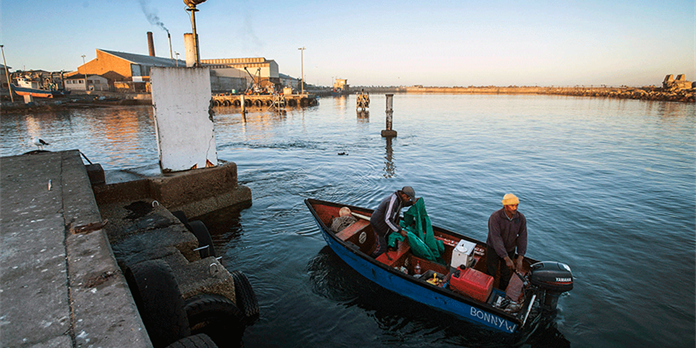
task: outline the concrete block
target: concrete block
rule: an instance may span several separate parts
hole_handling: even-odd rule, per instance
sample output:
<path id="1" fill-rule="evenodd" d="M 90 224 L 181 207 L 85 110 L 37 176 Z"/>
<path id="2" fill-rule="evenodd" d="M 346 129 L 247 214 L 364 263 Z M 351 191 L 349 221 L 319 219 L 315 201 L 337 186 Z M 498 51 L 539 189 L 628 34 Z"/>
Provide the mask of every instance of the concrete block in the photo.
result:
<path id="1" fill-rule="evenodd" d="M 105 177 L 103 167 L 98 163 L 85 166 L 88 174 L 88 176 L 92 185 L 101 185 L 105 184 Z"/>
<path id="2" fill-rule="evenodd" d="M 219 261 L 214 257 L 210 257 L 192 262 L 188 262 L 184 257 L 179 254 L 173 254 L 164 258 L 173 270 L 183 298 L 186 299 L 201 294 L 216 294 L 224 296 L 236 303 L 234 280 L 231 275 Z"/>
<path id="3" fill-rule="evenodd" d="M 163 172 L 188 170 L 194 168 L 202 168 L 218 165 L 213 120 L 212 122 L 210 72 L 209 68 L 168 68 L 154 67 L 151 71 L 151 79 L 155 126 L 161 168 Z"/>
<path id="4" fill-rule="evenodd" d="M 201 210 L 200 205 L 215 205 L 214 209 L 208 211 L 212 211 L 232 205 L 251 201 L 251 194 L 249 188 L 239 188 L 237 181 L 237 168 L 235 163 L 227 163 L 220 166 L 170 174 L 162 177 L 152 178 L 150 190 L 153 198 L 171 210 L 184 210 L 188 216 L 196 216 L 200 214 L 191 214 L 182 208 L 198 204 L 199 208 L 191 208 L 190 210 Z M 218 203 L 230 202 L 225 206 Z"/>

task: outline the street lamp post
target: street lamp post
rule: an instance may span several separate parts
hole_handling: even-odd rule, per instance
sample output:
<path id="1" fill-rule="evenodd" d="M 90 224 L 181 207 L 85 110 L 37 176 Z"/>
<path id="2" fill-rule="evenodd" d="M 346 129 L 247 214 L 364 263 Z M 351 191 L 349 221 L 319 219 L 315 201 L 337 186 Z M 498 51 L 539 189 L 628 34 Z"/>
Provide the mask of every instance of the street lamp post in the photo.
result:
<path id="1" fill-rule="evenodd" d="M 303 53 L 305 49 L 305 47 L 302 47 L 297 49 L 301 51 L 301 77 L 300 81 L 301 85 L 301 94 L 304 94 L 304 82 L 303 63 Z"/>
<path id="2" fill-rule="evenodd" d="M 12 88 L 9 75 L 8 70 L 5 59 L 4 52 L 4 45 L 0 45 L 0 50 L 2 51 L 3 63 L 6 77 L 8 85 L 8 90 L 10 95 L 11 101 L 11 102 L 15 102 L 14 101 L 12 93 Z"/>
<path id="3" fill-rule="evenodd" d="M 85 87 L 85 91 L 87 91 L 88 90 L 87 81 L 86 67 L 85 60 L 86 55 L 81 55 L 81 56 L 83 60 L 83 70 Z"/>
<path id="4" fill-rule="evenodd" d="M 194 43 L 194 50 L 195 60 L 194 67 L 201 67 L 200 61 L 200 57 L 199 44 L 197 33 L 196 31 L 195 12 L 199 11 L 197 10 L 196 6 L 206 1 L 207 0 L 182 0 L 189 8 L 185 10 L 190 12 L 192 24 L 192 32 Z"/>

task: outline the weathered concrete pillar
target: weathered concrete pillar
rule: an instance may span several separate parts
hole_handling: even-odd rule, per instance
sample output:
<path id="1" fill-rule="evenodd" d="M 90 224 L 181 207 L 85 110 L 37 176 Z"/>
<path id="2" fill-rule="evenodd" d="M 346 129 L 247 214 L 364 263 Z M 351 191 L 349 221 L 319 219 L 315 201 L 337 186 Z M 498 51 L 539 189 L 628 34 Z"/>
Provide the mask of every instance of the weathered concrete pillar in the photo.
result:
<path id="1" fill-rule="evenodd" d="M 397 136 L 397 132 L 392 129 L 393 113 L 393 94 L 386 94 L 386 129 L 381 131 L 381 135 L 384 137 L 393 137 Z"/>
<path id="2" fill-rule="evenodd" d="M 242 94 L 241 93 L 240 98 L 241 113 L 244 114 L 245 114 L 246 110 L 245 109 L 245 98 L 244 94 Z"/>
<path id="3" fill-rule="evenodd" d="M 196 62 L 196 47 L 193 34 L 191 33 L 184 33 L 185 45 L 185 58 L 187 67 L 193 67 Z"/>
<path id="4" fill-rule="evenodd" d="M 217 156 L 214 129 L 211 113 L 211 97 L 210 72 L 208 68 L 166 68 L 154 67 L 151 72 L 152 92 L 156 135 L 161 168 L 162 172 L 179 171 L 216 166 L 218 161 Z"/>

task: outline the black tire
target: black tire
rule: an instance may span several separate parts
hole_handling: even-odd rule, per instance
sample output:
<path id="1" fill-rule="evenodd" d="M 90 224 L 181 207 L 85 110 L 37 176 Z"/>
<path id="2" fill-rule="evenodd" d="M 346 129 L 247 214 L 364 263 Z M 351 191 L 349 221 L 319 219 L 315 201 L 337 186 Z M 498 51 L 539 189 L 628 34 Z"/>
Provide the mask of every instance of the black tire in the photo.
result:
<path id="1" fill-rule="evenodd" d="M 134 265 L 127 268 L 125 274 L 126 278 L 144 324 L 155 348 L 164 347 L 190 334 L 189 324 L 184 307 L 184 303 L 177 283 L 169 265 L 162 260 L 149 260 Z"/>
<path id="2" fill-rule="evenodd" d="M 234 326 L 243 326 L 244 316 L 240 309 L 229 299 L 221 295 L 213 294 L 203 294 L 190 298 L 185 301 L 185 309 L 189 322 L 190 327 L 192 331 L 199 330 L 210 324 L 217 323 L 221 323 Z"/>
<path id="3" fill-rule="evenodd" d="M 199 220 L 189 222 L 191 232 L 195 235 L 198 240 L 200 247 L 209 246 L 200 250 L 199 251 L 201 258 L 205 258 L 211 256 L 216 256 L 215 249 L 210 235 L 207 228 L 203 222 Z"/>
<path id="4" fill-rule="evenodd" d="M 244 313 L 245 319 L 247 324 L 250 324 L 257 320 L 260 312 L 258 302 L 252 287 L 246 275 L 240 271 L 233 271 L 232 276 L 234 281 L 235 291 L 236 303 L 240 310 Z"/>
<path id="5" fill-rule="evenodd" d="M 177 341 L 166 347 L 167 348 L 218 348 L 218 346 L 214 343 L 210 337 L 205 334 L 199 334 L 187 337 L 186 337 Z"/>
<path id="6" fill-rule="evenodd" d="M 182 211 L 173 211 L 172 214 L 173 215 L 187 228 L 187 230 L 191 231 L 191 227 L 187 218 L 184 212 Z"/>

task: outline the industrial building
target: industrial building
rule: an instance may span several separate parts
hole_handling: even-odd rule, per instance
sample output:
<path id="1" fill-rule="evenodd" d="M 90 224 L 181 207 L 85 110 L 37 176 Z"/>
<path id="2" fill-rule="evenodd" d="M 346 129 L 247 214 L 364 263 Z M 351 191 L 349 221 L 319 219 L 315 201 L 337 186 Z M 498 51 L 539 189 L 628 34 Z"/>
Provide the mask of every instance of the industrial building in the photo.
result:
<path id="1" fill-rule="evenodd" d="M 76 74 L 92 76 L 97 74 L 108 80 L 111 90 L 120 91 L 149 92 L 150 70 L 154 67 L 185 67 L 185 61 L 181 60 L 107 50 L 103 49 L 96 49 L 96 58 L 80 66 L 74 74 L 65 74 L 69 79 L 73 79 Z M 200 64 L 211 69 L 211 90 L 215 93 L 241 93 L 251 86 L 262 89 L 273 89 L 279 86 L 296 85 L 289 76 L 281 80 L 278 65 L 275 61 L 261 57 L 249 58 L 203 59 Z M 75 81 L 74 83 L 66 83 L 67 88 L 77 90 L 85 90 L 84 82 L 79 83 Z M 94 88 L 90 90 L 102 90 Z"/>

